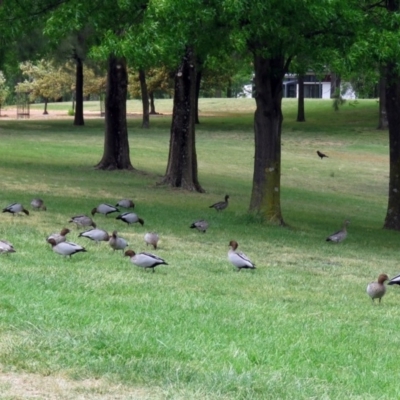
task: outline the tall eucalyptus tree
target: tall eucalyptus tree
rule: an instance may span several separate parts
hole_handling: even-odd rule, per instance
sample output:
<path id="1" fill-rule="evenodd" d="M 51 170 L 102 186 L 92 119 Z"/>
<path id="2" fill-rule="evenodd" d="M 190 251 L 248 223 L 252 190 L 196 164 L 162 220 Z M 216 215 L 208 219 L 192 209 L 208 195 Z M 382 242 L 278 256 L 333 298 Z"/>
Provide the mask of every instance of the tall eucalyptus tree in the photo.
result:
<path id="1" fill-rule="evenodd" d="M 199 59 L 204 67 L 208 57 L 228 45 L 227 27 L 220 22 L 223 12 L 221 1 L 215 0 L 206 1 L 200 0 L 188 0 L 184 1 L 168 0 L 154 0 L 152 9 L 157 22 L 158 34 L 163 37 L 163 45 L 164 55 L 168 56 L 174 71 L 175 88 L 173 112 L 170 136 L 170 142 L 168 162 L 163 182 L 171 186 L 199 192 L 203 191 L 198 179 L 195 131 L 196 105 L 196 79 Z M 218 40 L 214 40 L 217 35 Z"/>
<path id="2" fill-rule="evenodd" d="M 140 24 L 148 2 L 147 0 L 129 0 L 118 2 L 111 0 L 92 0 L 85 2 L 77 0 L 67 0 L 51 11 L 47 23 L 47 31 L 62 36 L 78 31 L 85 25 L 93 27 L 92 35 L 96 35 L 97 45 L 92 45 L 89 53 L 92 58 L 107 62 L 107 84 L 105 104 L 105 135 L 103 156 L 96 166 L 99 169 L 133 169 L 130 159 L 130 155 L 126 117 L 127 82 L 127 67 L 125 49 L 125 40 L 132 27 L 136 24 Z"/>
<path id="3" fill-rule="evenodd" d="M 261 0 L 238 0 L 234 2 L 227 0 L 223 2 L 227 24 L 231 24 L 231 36 L 240 50 L 251 54 L 253 59 L 256 109 L 254 117 L 255 149 L 253 183 L 250 205 L 250 210 L 259 214 L 267 221 L 284 225 L 281 207 L 281 136 L 283 116 L 282 111 L 282 90 L 284 76 L 289 70 L 292 61 L 295 56 L 305 54 L 323 37 L 324 42 L 339 49 L 344 47 L 352 41 L 353 31 L 357 27 L 359 15 L 355 10 L 360 2 L 353 0 L 334 0 L 330 1 L 312 0 L 306 2 L 295 0 L 282 1 L 278 0 L 265 1 Z"/>

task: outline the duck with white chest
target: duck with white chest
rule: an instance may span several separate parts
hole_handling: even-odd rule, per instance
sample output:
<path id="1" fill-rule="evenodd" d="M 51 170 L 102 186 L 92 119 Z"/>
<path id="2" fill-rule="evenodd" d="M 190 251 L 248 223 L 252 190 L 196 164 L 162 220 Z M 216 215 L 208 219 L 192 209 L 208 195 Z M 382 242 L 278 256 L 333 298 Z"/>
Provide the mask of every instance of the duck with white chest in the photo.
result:
<path id="1" fill-rule="evenodd" d="M 75 254 L 79 252 L 86 252 L 85 248 L 75 243 L 71 242 L 62 242 L 57 244 L 54 239 L 49 239 L 48 241 L 51 245 L 54 252 L 61 255 L 70 257 Z"/>
<path id="2" fill-rule="evenodd" d="M 238 243 L 233 240 L 229 242 L 229 243 L 228 260 L 238 269 L 238 273 L 241 269 L 255 269 L 256 267 L 254 263 L 243 253 L 235 250 L 238 248 Z"/>
<path id="3" fill-rule="evenodd" d="M 132 250 L 128 250 L 125 252 L 125 256 L 129 257 L 131 262 L 139 267 L 146 269 L 151 268 L 149 269 L 153 269 L 153 273 L 156 272 L 154 268 L 160 265 L 168 265 L 168 263 L 164 260 L 161 258 L 153 254 L 145 252 L 142 252 L 137 254 Z"/>

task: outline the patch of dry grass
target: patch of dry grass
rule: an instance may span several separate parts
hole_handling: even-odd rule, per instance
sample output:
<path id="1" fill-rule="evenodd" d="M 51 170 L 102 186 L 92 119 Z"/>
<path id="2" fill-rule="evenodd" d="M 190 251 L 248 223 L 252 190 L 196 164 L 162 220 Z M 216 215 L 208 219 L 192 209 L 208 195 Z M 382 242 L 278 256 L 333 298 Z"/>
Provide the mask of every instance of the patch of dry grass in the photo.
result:
<path id="1" fill-rule="evenodd" d="M 43 376 L 34 374 L 3 372 L 0 373 L 0 400 L 23 400 L 30 399 L 53 400 L 127 400 L 141 400 L 160 399 L 165 398 L 163 392 L 154 388 L 142 388 L 126 386 L 121 384 L 115 384 L 105 379 L 92 379 L 72 380 L 66 377 L 54 375 L 48 376 Z"/>

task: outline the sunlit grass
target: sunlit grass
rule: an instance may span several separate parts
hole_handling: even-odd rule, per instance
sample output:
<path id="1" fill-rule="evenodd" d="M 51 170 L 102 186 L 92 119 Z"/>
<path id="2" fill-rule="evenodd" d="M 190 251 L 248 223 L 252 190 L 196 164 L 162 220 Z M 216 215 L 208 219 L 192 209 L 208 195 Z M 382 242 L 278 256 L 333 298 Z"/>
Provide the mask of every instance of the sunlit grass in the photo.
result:
<path id="1" fill-rule="evenodd" d="M 391 286 L 381 305 L 373 305 L 365 292 L 366 284 L 385 271 L 390 277 L 398 273 L 399 233 L 382 230 L 387 205 L 388 161 L 387 132 L 377 131 L 377 103 L 363 100 L 334 112 L 330 101 L 306 101 L 306 123 L 295 123 L 296 101 L 285 100 L 282 157 L 282 210 L 288 228 L 267 226 L 248 213 L 254 153 L 253 125 L 254 99 L 203 99 L 199 105 L 203 113 L 196 133 L 200 182 L 206 190 L 205 194 L 189 193 L 156 185 L 165 170 L 168 152 L 171 100 L 157 101 L 156 107 L 166 115 L 152 118 L 150 130 L 140 129 L 140 118 L 129 118 L 131 161 L 138 172 L 98 171 L 93 168 L 102 156 L 104 128 L 102 120 L 87 120 L 84 128 L 73 127 L 71 121 L 0 121 L 0 172 L 2 179 L 0 205 L 18 201 L 28 207 L 32 197 L 43 197 L 49 210 L 16 217 L 1 213 L 0 237 L 11 241 L 18 252 L 0 258 L 0 364 L 7 370 L 84 378 L 104 378 L 134 386 L 154 388 L 166 398 L 307 399 L 311 398 L 390 399 L 399 397 L 396 370 L 398 362 L 397 339 L 399 290 Z M 68 225 L 70 216 L 89 212 L 102 201 L 113 203 L 122 198 L 132 198 L 137 205 L 135 211 L 146 221 L 144 226 L 127 226 L 113 217 L 94 216 L 98 226 L 110 232 L 116 228 L 135 251 L 147 250 L 142 236 L 149 230 L 157 231 L 161 238 L 157 253 L 170 264 L 159 267 L 153 275 L 134 266 L 119 253 L 115 255 L 105 242 L 99 245 L 78 238 L 79 230 L 73 227 L 68 239 L 85 245 L 88 252 L 65 259 L 52 252 L 44 237 Z M 257 270 L 237 273 L 227 260 L 228 242 L 234 238 L 257 266 Z M 337 246 L 324 241 L 327 235 L 340 228 L 344 218 L 351 218 L 348 239 Z M 206 218 L 211 226 L 205 235 L 188 228 L 198 218 Z M 207 206 L 230 194 L 230 206 L 219 214 Z M 330 157 L 320 161 L 315 150 L 325 151 Z"/>

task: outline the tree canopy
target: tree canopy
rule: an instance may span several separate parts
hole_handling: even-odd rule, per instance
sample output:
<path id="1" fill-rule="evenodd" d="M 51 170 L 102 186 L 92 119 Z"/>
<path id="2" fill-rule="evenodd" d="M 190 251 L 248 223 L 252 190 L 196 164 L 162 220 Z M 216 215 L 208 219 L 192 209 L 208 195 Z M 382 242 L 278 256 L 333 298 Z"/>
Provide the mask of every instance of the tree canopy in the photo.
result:
<path id="1" fill-rule="evenodd" d="M 400 106 L 399 81 L 400 13 L 398 0 L 306 0 L 253 0 L 186 0 L 126 0 L 117 2 L 110 0 L 92 0 L 85 2 L 78 0 L 64 0 L 20 1 L 3 0 L 0 7 L 0 28 L 3 44 L 0 60 L 5 60 L 7 52 L 14 54 L 8 59 L 18 59 L 19 55 L 6 42 L 15 43 L 29 32 L 41 32 L 54 42 L 59 42 L 88 28 L 84 46 L 75 45 L 77 53 L 83 47 L 85 56 L 108 63 L 108 90 L 119 98 L 121 108 L 126 96 L 127 74 L 118 74 L 119 68 L 127 65 L 137 71 L 145 72 L 165 70 L 167 74 L 175 70 L 175 87 L 193 92 L 176 84 L 179 71 L 191 71 L 185 81 L 187 85 L 197 84 L 208 75 L 208 82 L 218 75 L 218 83 L 226 81 L 226 88 L 231 84 L 231 77 L 243 71 L 251 64 L 254 77 L 256 110 L 254 120 L 255 149 L 253 182 L 250 210 L 260 215 L 264 220 L 284 224 L 280 201 L 282 103 L 282 87 L 284 76 L 289 70 L 301 73 L 311 66 L 316 70 L 330 69 L 360 76 L 362 69 L 372 77 L 385 77 L 391 152 L 391 175 L 390 192 L 400 193 L 400 183 L 394 178 L 400 175 L 400 151 L 397 147 L 400 122 L 397 118 Z M 125 132 L 125 125 L 120 123 L 124 117 L 124 111 L 114 109 L 113 114 L 121 118 L 118 123 L 107 122 L 106 135 L 110 144 L 116 132 Z M 389 207 L 397 222 L 388 217 L 385 226 L 400 229 L 400 198 L 395 197 Z M 188 137 L 190 143 L 195 143 L 194 125 L 179 126 L 179 121 L 174 128 L 175 135 L 188 127 L 194 131 Z M 128 151 L 122 164 L 114 161 L 110 164 L 131 167 Z M 128 148 L 127 132 L 115 142 Z M 35 53 L 42 59 L 42 50 L 38 47 L 29 54 Z M 195 147 L 187 152 L 196 160 Z M 108 155 L 122 154 L 121 147 Z M 113 82 L 119 90 L 114 91 L 109 88 Z M 110 74 L 110 68 L 115 68 L 114 75 Z M 123 83 L 114 79 L 119 75 Z M 48 65 L 49 74 L 53 67 Z M 149 88 L 153 83 L 148 79 Z"/>

